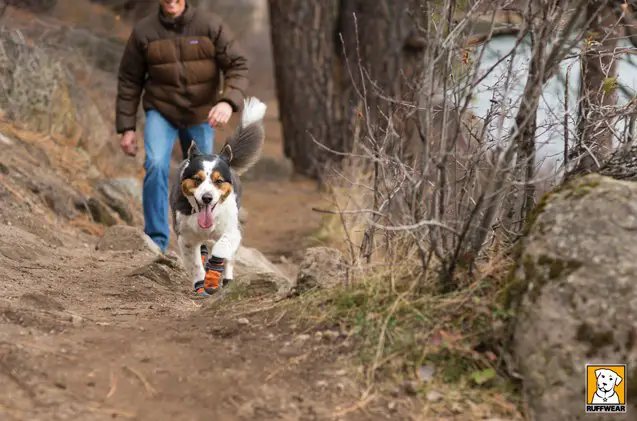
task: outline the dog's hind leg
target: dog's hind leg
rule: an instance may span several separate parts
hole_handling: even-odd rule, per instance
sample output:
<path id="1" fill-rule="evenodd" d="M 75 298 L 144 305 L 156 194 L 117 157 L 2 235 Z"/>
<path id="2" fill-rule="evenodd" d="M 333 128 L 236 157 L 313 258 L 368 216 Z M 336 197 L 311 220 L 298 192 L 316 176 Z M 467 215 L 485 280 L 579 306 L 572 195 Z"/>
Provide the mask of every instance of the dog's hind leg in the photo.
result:
<path id="1" fill-rule="evenodd" d="M 233 257 L 226 260 L 224 276 L 223 283 L 223 287 L 227 286 L 227 285 L 233 281 L 233 277 L 234 265 L 235 261 L 234 256 Z"/>

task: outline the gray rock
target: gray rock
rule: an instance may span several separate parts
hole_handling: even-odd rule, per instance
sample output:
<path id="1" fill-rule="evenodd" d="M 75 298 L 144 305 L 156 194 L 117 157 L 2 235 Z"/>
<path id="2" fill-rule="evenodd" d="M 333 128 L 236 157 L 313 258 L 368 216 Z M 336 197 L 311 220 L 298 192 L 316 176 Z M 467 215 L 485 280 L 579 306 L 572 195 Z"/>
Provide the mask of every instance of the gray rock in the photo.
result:
<path id="1" fill-rule="evenodd" d="M 69 220 L 73 219 L 79 215 L 77 204 L 82 200 L 80 195 L 73 189 L 69 187 L 62 181 L 56 178 L 50 176 L 45 178 L 41 177 L 36 181 L 30 182 L 28 186 L 31 191 L 39 196 L 55 214 Z"/>
<path id="2" fill-rule="evenodd" d="M 121 177 L 117 178 L 113 178 L 108 180 L 109 184 L 117 189 L 121 192 L 128 195 L 133 198 L 139 203 L 142 204 L 142 184 L 140 180 L 136 178 L 132 177 Z"/>
<path id="3" fill-rule="evenodd" d="M 245 272 L 237 275 L 236 277 L 235 284 L 241 287 L 246 291 L 247 295 L 252 297 L 270 295 L 274 295 L 276 300 L 285 298 L 288 294 L 292 287 L 291 282 L 286 278 L 278 274 L 271 272 Z"/>
<path id="4" fill-rule="evenodd" d="M 178 285 L 187 285 L 187 274 L 177 258 L 173 258 L 163 255 L 157 255 L 152 261 L 137 268 L 128 273 L 128 277 L 142 277 L 163 286 L 176 288 Z"/>
<path id="5" fill-rule="evenodd" d="M 117 219 L 111 212 L 109 208 L 103 201 L 99 199 L 94 197 L 90 197 L 86 202 L 86 206 L 89 212 L 91 217 L 94 222 L 108 226 L 113 226 L 117 224 Z"/>
<path id="6" fill-rule="evenodd" d="M 277 300 L 286 297 L 292 288 L 293 284 L 292 280 L 282 272 L 266 257 L 262 253 L 255 249 L 241 246 L 236 254 L 235 267 L 234 282 L 227 287 L 227 291 L 231 294 L 234 287 L 241 291 L 241 295 L 253 296 L 274 295 Z"/>
<path id="7" fill-rule="evenodd" d="M 288 277 L 281 271 L 265 256 L 259 251 L 257 249 L 241 246 L 238 250 L 236 256 L 236 270 L 238 274 L 247 273 L 273 273 L 285 279 Z"/>
<path id="8" fill-rule="evenodd" d="M 128 191 L 122 190 L 122 186 L 112 180 L 100 180 L 95 183 L 96 190 L 104 197 L 104 202 L 120 216 L 122 220 L 129 224 L 133 224 L 132 202 L 133 198 Z"/>
<path id="9" fill-rule="evenodd" d="M 276 181 L 289 180 L 293 173 L 293 167 L 291 162 L 288 158 L 280 157 L 262 156 L 251 169 L 241 176 L 242 181 Z"/>
<path id="10" fill-rule="evenodd" d="M 637 264 L 637 184 L 595 175 L 589 175 L 573 180 L 545 198 L 529 221 L 529 231 L 523 242 L 512 284 L 509 301 L 517 309 L 512 348 L 522 378 L 532 421 L 580 420 L 617 420 L 616 414 L 585 414 L 585 364 L 594 362 L 600 364 L 627 364 L 626 386 L 633 383 L 637 377 L 637 286 L 635 279 Z M 628 391 L 628 413 L 637 411 L 636 400 L 630 401 L 631 391 Z"/>
<path id="11" fill-rule="evenodd" d="M 301 293 L 314 288 L 329 288 L 345 283 L 347 267 L 343 255 L 339 250 L 327 247 L 313 247 L 306 250 L 298 271 L 295 288 L 297 292 Z"/>
<path id="12" fill-rule="evenodd" d="M 116 225 L 109 228 L 99 240 L 96 246 L 96 250 L 105 251 L 132 251 L 147 252 L 158 255 L 161 254 L 161 250 L 140 228 L 123 225 Z"/>

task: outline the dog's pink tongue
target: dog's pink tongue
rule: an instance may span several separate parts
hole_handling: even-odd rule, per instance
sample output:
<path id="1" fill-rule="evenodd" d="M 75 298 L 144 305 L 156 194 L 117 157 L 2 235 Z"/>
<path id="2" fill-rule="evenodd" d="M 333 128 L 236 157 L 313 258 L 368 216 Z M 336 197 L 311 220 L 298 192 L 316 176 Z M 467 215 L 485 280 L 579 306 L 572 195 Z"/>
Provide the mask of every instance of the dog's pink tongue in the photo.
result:
<path id="1" fill-rule="evenodd" d="M 214 207 L 208 203 L 204 208 L 199 211 L 198 216 L 198 222 L 201 228 L 205 229 L 210 228 L 213 224 L 213 219 L 212 212 Z"/>

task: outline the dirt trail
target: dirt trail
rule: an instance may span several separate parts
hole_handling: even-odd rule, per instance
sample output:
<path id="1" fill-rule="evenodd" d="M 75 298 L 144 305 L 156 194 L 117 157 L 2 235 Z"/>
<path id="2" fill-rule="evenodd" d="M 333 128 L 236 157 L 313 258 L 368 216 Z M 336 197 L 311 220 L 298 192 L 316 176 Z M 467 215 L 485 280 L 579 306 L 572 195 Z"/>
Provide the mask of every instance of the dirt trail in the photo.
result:
<path id="1" fill-rule="evenodd" d="M 63 219 L 50 208 L 65 211 L 65 206 L 44 193 L 59 184 L 90 193 L 87 181 L 74 178 L 79 171 L 69 163 L 81 161 L 79 152 L 57 144 L 46 136 L 20 132 L 1 122 L 0 128 L 13 144 L 0 158 L 0 380 L 0 420 L 93 420 L 124 419 L 161 421 L 194 420 L 289 420 L 388 419 L 381 415 L 355 411 L 361 392 L 354 370 L 342 357 L 351 354 L 351 344 L 343 337 L 331 339 L 300 331 L 285 306 L 275 304 L 272 290 L 228 288 L 228 294 L 206 300 L 195 300 L 174 256 L 160 260 L 146 251 L 97 251 L 95 247 L 104 228 L 84 220 L 81 215 Z M 244 245 L 261 249 L 266 255 L 295 257 L 319 219 L 309 209 L 320 201 L 313 185 L 303 181 L 247 181 L 244 201 L 249 212 Z M 265 154 L 274 155 L 281 150 L 275 122 L 270 115 L 267 124 L 270 133 Z M 51 169 L 42 160 L 36 172 L 34 165 L 45 154 Z M 132 273 L 141 269 L 142 276 Z"/>
<path id="2" fill-rule="evenodd" d="M 338 347 L 311 342 L 285 346 L 297 336 L 284 322 L 279 311 L 254 311 L 272 305 L 270 295 L 218 304 L 216 309 L 210 308 L 212 301 L 192 300 L 186 279 L 173 276 L 163 285 L 143 277 L 129 275 L 131 270 L 153 261 L 152 255 L 135 252 L 96 252 L 92 246 L 93 239 L 86 237 L 89 248 L 72 241 L 52 248 L 41 239 L 14 226 L 2 225 L 0 229 L 0 260 L 3 274 L 0 325 L 0 419 L 31 420 L 97 420 L 119 418 L 145 420 L 249 420 L 286 419 L 311 420 L 326 419 L 336 404 L 353 397 L 354 386 L 348 384 L 340 367 L 333 365 L 332 358 L 339 353 Z M 172 262 L 168 259 L 163 263 L 172 276 L 178 273 L 170 269 Z M 327 388 L 319 389 L 322 380 Z"/>

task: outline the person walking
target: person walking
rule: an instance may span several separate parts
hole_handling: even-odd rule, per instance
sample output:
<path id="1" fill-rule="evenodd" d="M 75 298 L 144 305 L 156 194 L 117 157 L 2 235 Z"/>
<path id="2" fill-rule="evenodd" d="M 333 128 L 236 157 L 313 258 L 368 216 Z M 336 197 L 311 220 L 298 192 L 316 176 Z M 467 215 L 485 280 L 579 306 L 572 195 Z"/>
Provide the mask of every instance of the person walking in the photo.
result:
<path id="1" fill-rule="evenodd" d="M 136 24 L 128 40 L 119 66 L 116 105 L 116 131 L 121 137 L 120 146 L 128 156 L 136 156 L 138 151 L 137 130 L 137 111 L 141 100 L 145 114 L 144 141 L 145 158 L 144 163 L 145 172 L 142 196 L 145 233 L 165 252 L 169 243 L 169 176 L 171 156 L 175 141 L 179 137 L 183 158 L 187 156 L 188 147 L 193 139 L 201 151 L 209 154 L 213 152 L 215 129 L 227 123 L 233 113 L 241 112 L 248 83 L 248 61 L 234 38 L 233 33 L 217 14 L 195 9 L 187 0 L 160 0 L 157 13 L 151 13 Z M 223 75 L 223 90 L 220 82 Z"/>

